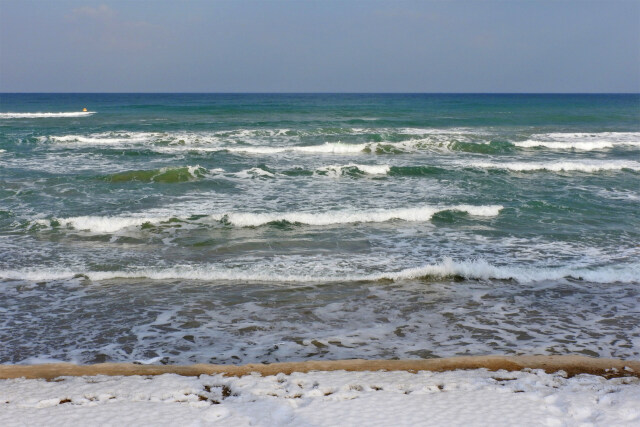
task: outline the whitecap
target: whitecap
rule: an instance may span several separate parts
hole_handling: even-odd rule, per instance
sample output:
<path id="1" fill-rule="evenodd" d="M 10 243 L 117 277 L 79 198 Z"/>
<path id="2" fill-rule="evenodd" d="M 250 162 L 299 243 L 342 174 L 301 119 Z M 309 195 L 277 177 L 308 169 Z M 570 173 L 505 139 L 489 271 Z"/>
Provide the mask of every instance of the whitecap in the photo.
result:
<path id="1" fill-rule="evenodd" d="M 618 160 L 594 160 L 586 161 L 563 161 L 541 162 L 504 162 L 500 163 L 488 162 L 473 162 L 462 164 L 463 167 L 468 167 L 488 169 L 502 169 L 522 172 L 535 171 L 568 172 L 573 171 L 590 173 L 604 171 L 613 171 L 627 169 L 636 171 L 640 171 L 640 163 L 634 161 Z"/>
<path id="2" fill-rule="evenodd" d="M 56 219 L 42 219 L 34 221 L 37 225 L 52 226 L 70 227 L 77 230 L 90 231 L 96 233 L 112 233 L 127 228 L 140 226 L 146 223 L 158 223 L 167 221 L 172 217 L 129 217 L 107 216 L 80 216 L 76 217 L 72 217 Z"/>
<path id="3" fill-rule="evenodd" d="M 367 148 L 369 144 L 362 144 L 330 143 L 328 142 L 320 145 L 304 146 L 294 146 L 272 147 L 264 146 L 220 147 L 219 150 L 223 149 L 235 153 L 262 154 L 271 154 L 288 152 L 311 153 L 347 154 L 361 152 Z"/>
<path id="4" fill-rule="evenodd" d="M 47 138 L 53 142 L 64 143 L 73 143 L 73 145 L 87 145 L 91 146 L 96 145 L 107 145 L 111 144 L 115 145 L 131 143 L 138 143 L 148 141 L 152 139 L 157 138 L 157 134 L 140 132 L 129 133 L 125 132 L 109 132 L 105 133 L 99 133 L 88 135 L 90 136 L 78 135 L 50 136 Z M 40 140 L 47 140 L 44 138 Z"/>
<path id="5" fill-rule="evenodd" d="M 77 117 L 83 117 L 92 115 L 97 112 L 91 111 L 82 112 L 36 112 L 32 113 L 18 112 L 6 112 L 0 113 L 0 119 L 32 118 L 54 118 Z"/>
<path id="6" fill-rule="evenodd" d="M 543 281 L 567 279 L 580 280 L 594 283 L 637 282 L 640 275 L 640 263 L 591 268 L 585 267 L 540 267 L 496 266 L 484 260 L 471 260 L 457 261 L 446 257 L 442 262 L 401 270 L 367 274 L 358 273 L 329 275 L 289 274 L 278 271 L 271 271 L 267 268 L 241 269 L 226 268 L 215 264 L 192 266 L 158 267 L 142 267 L 118 271 L 76 271 L 71 269 L 39 268 L 0 271 L 0 277 L 5 279 L 38 281 L 61 280 L 82 276 L 96 281 L 120 278 L 145 278 L 155 280 L 164 280 L 177 279 L 211 281 L 253 281 L 283 283 L 362 281 L 377 281 L 386 280 L 397 281 L 421 279 L 442 279 L 456 277 L 479 280 L 513 280 L 520 283 L 530 283 Z"/>
<path id="7" fill-rule="evenodd" d="M 429 221 L 437 212 L 452 211 L 465 212 L 473 216 L 490 217 L 498 215 L 504 207 L 500 205 L 454 205 L 450 206 L 425 206 L 405 208 L 368 210 L 363 211 L 353 210 L 340 210 L 321 212 L 305 212 L 301 211 L 261 213 L 245 212 L 228 212 L 209 215 L 208 220 L 219 221 L 239 227 L 253 227 L 279 221 L 318 226 L 354 223 L 383 222 L 394 220 L 400 220 L 412 222 Z M 168 216 L 157 217 L 141 214 L 130 216 L 84 216 L 35 220 L 36 224 L 47 226 L 59 226 L 99 233 L 113 233 L 126 228 L 140 226 L 146 223 L 157 224 L 176 217 Z M 270 173 L 258 168 L 254 168 L 265 174 Z"/>
<path id="8" fill-rule="evenodd" d="M 231 224 L 242 227 L 257 226 L 279 221 L 319 226 L 340 224 L 357 223 L 382 222 L 393 220 L 400 220 L 414 222 L 429 221 L 437 212 L 450 211 L 460 211 L 476 216 L 496 216 L 504 206 L 497 205 L 483 206 L 457 205 L 455 206 L 441 207 L 425 206 L 408 208 L 371 210 L 367 211 L 347 210 L 339 210 L 323 212 L 239 213 L 227 213 L 210 216 L 213 220 L 225 221 Z"/>
<path id="9" fill-rule="evenodd" d="M 602 132 L 598 133 L 552 133 L 532 135 L 530 139 L 523 141 L 513 142 L 513 145 L 524 148 L 543 147 L 558 150 L 563 150 L 572 149 L 586 151 L 608 149 L 620 146 L 625 146 L 640 147 L 640 132 Z"/>
<path id="10" fill-rule="evenodd" d="M 250 169 L 241 171 L 234 174 L 236 176 L 242 178 L 253 178 L 262 177 L 273 178 L 277 175 L 264 169 L 257 167 L 255 167 Z"/>
<path id="11" fill-rule="evenodd" d="M 390 169 L 390 165 L 368 165 L 356 164 L 352 163 L 345 165 L 331 165 L 322 167 L 317 169 L 316 172 L 326 173 L 335 176 L 339 176 L 343 175 L 345 171 L 354 168 L 363 173 L 369 175 L 385 175 L 389 173 Z"/>

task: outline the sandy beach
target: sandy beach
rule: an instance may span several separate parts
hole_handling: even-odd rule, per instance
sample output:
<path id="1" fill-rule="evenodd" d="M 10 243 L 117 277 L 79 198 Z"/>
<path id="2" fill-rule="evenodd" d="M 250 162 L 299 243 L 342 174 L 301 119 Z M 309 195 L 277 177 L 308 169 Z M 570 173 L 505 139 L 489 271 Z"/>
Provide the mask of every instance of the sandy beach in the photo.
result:
<path id="1" fill-rule="evenodd" d="M 581 374 L 600 375 L 608 378 L 623 377 L 640 377 L 640 361 L 625 361 L 617 359 L 594 358 L 572 355 L 570 356 L 475 356 L 414 360 L 363 360 L 309 361 L 266 364 L 226 365 L 201 364 L 187 365 L 147 365 L 128 363 L 107 363 L 88 365 L 78 365 L 66 363 L 59 363 L 32 365 L 0 365 L 0 379 L 24 378 L 29 379 L 52 379 L 65 376 L 92 376 L 99 375 L 118 376 L 175 374 L 185 376 L 213 375 L 238 376 L 257 374 L 265 376 L 278 374 L 305 373 L 316 371 L 343 371 L 352 372 L 375 371 L 404 371 L 414 373 L 420 371 L 440 372 L 458 370 L 485 369 L 492 371 L 514 371 L 539 369 L 549 373 L 563 371 L 570 377 Z"/>

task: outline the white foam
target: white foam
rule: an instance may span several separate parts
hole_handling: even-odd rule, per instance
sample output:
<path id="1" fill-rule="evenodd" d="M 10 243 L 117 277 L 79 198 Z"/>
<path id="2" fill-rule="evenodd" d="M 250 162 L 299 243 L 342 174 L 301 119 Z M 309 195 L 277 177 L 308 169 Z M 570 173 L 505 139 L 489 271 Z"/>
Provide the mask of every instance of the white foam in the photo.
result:
<path id="1" fill-rule="evenodd" d="M 390 165 L 368 165 L 356 164 L 353 163 L 345 165 L 331 165 L 323 167 L 317 169 L 318 172 L 324 172 L 330 174 L 334 176 L 340 176 L 347 170 L 351 168 L 355 168 L 364 173 L 370 175 L 385 175 L 389 173 L 390 169 Z"/>
<path id="2" fill-rule="evenodd" d="M 83 117 L 92 115 L 96 113 L 92 111 L 88 111 L 84 112 L 38 112 L 30 113 L 14 112 L 10 112 L 0 113 L 0 119 L 30 118 L 52 118 L 75 117 Z"/>
<path id="3" fill-rule="evenodd" d="M 264 146 L 230 147 L 222 147 L 218 148 L 237 153 L 262 154 L 271 154 L 287 152 L 291 152 L 308 153 L 312 154 L 317 153 L 344 154 L 356 153 L 361 152 L 367 148 L 369 144 L 361 144 L 331 143 L 328 142 L 322 145 L 304 146 L 295 146 L 273 147 Z"/>
<path id="4" fill-rule="evenodd" d="M 525 283 L 570 278 L 598 283 L 629 282 L 636 282 L 640 277 L 640 264 L 635 264 L 613 267 L 602 267 L 594 269 L 582 268 L 565 268 L 561 267 L 555 268 L 532 268 L 497 266 L 490 264 L 483 260 L 478 260 L 457 262 L 450 258 L 445 258 L 442 263 L 407 269 L 394 273 L 384 273 L 377 276 L 378 279 L 389 279 L 394 280 L 413 279 L 425 277 L 440 277 L 459 276 L 470 279 L 487 279 L 514 280 Z M 372 275 L 372 279 L 377 277 Z"/>
<path id="5" fill-rule="evenodd" d="M 577 141 L 571 142 L 549 141 L 525 140 L 527 141 L 513 142 L 513 145 L 524 148 L 539 147 L 545 147 L 558 150 L 569 149 L 573 149 L 586 151 L 597 150 L 614 147 L 614 143 L 610 141 Z"/>
<path id="6" fill-rule="evenodd" d="M 463 135 L 471 133 L 478 133 L 482 131 L 478 129 L 464 128 L 419 128 L 400 128 L 398 129 L 392 129 L 395 131 L 402 134 L 417 135 Z"/>
<path id="7" fill-rule="evenodd" d="M 235 153 L 260 154 L 274 154 L 292 152 L 292 153 L 313 154 L 344 154 L 367 153 L 374 153 L 379 150 L 383 152 L 389 150 L 412 151 L 429 146 L 437 147 L 450 142 L 449 139 L 439 140 L 430 136 L 429 138 L 415 139 L 397 142 L 378 142 L 353 144 L 338 142 L 328 142 L 319 145 L 303 146 L 281 146 L 277 147 L 267 146 L 223 146 L 214 148 L 208 147 L 191 147 L 190 149 L 205 151 L 214 151 L 225 150 Z"/>
<path id="8" fill-rule="evenodd" d="M 136 132 L 133 133 L 119 132 L 114 133 L 110 132 L 100 133 L 88 135 L 90 136 L 76 135 L 53 136 L 47 137 L 52 141 L 66 143 L 75 143 L 75 145 L 107 145 L 111 144 L 116 145 L 131 143 L 138 143 L 148 141 L 157 138 L 157 134 L 152 133 Z"/>
<path id="9" fill-rule="evenodd" d="M 110 145 L 126 146 L 130 144 L 143 143 L 159 152 L 174 152 L 191 151 L 214 152 L 226 150 L 233 153 L 256 154 L 300 153 L 305 154 L 349 154 L 392 150 L 411 151 L 427 147 L 440 148 L 446 147 L 451 141 L 450 136 L 456 134 L 458 139 L 467 132 L 459 130 L 424 129 L 395 129 L 391 128 L 373 129 L 347 128 L 339 132 L 327 131 L 328 134 L 343 135 L 353 135 L 373 133 L 384 135 L 398 134 L 416 136 L 412 139 L 401 141 L 390 141 L 359 143 L 327 142 L 315 145 L 299 145 L 302 136 L 323 136 L 323 130 L 293 131 L 289 129 L 266 130 L 262 129 L 245 129 L 205 132 L 133 132 L 123 131 L 96 133 L 83 135 L 54 135 L 38 138 L 43 142 L 48 140 L 60 143 L 67 143 L 79 146 Z"/>
<path id="10" fill-rule="evenodd" d="M 586 151 L 607 149 L 619 146 L 629 146 L 640 147 L 640 132 L 603 132 L 599 133 L 553 133 L 533 135 L 531 139 L 512 143 L 516 146 L 525 148 L 538 147 L 544 147 L 559 150 L 573 149 Z"/>
<path id="11" fill-rule="evenodd" d="M 328 225 L 367 222 L 385 222 L 394 219 L 417 222 L 430 220 L 435 213 L 449 210 L 466 212 L 471 215 L 480 216 L 496 216 L 503 207 L 499 205 L 481 206 L 458 205 L 446 207 L 437 207 L 429 206 L 395 209 L 384 209 L 367 211 L 341 210 L 322 212 L 315 212 L 251 213 L 227 213 L 210 216 L 216 220 L 225 220 L 234 225 L 243 227 L 252 226 L 258 226 L 277 221 L 286 221 L 292 223 L 298 223 L 310 225 Z"/>
<path id="12" fill-rule="evenodd" d="M 191 166 L 193 165 L 188 165 L 183 167 L 181 166 L 168 167 L 164 167 L 157 169 L 155 174 L 150 177 L 151 181 L 167 173 L 174 171 L 181 171 L 186 169 L 187 173 L 189 176 L 188 180 L 195 180 L 200 178 L 204 175 L 210 172 L 205 168 L 199 165 Z M 139 171 L 124 171 L 114 174 L 115 176 L 129 173 L 134 174 L 137 172 L 154 172 L 141 170 Z M 218 171 L 217 169 L 212 172 Z"/>
<path id="13" fill-rule="evenodd" d="M 233 212 L 214 214 L 209 216 L 209 220 L 221 221 L 241 227 L 260 226 L 271 222 L 282 221 L 311 225 L 327 225 L 366 222 L 383 222 L 395 219 L 418 222 L 430 220 L 434 214 L 444 211 L 463 211 L 475 216 L 497 216 L 503 207 L 499 205 L 478 206 L 468 205 L 456 205 L 439 207 L 425 206 L 412 208 L 363 211 L 347 210 L 341 210 L 322 212 L 279 212 L 267 213 Z M 50 226 L 54 220 L 62 227 L 72 227 L 77 230 L 85 230 L 98 233 L 112 233 L 126 228 L 138 226 L 147 223 L 158 223 L 168 221 L 172 216 L 155 217 L 146 215 L 135 215 L 131 216 L 84 216 L 50 219 L 40 219 L 35 221 L 36 224 Z M 246 171 L 247 175 L 253 171 L 258 176 L 274 176 L 271 173 L 258 168 Z"/>
<path id="14" fill-rule="evenodd" d="M 197 178 L 199 177 L 201 173 L 207 172 L 205 168 L 204 168 L 199 165 L 197 165 L 193 166 L 189 165 L 187 167 L 188 172 L 193 178 Z M 167 170 L 171 170 L 173 168 L 166 168 Z"/>
<path id="15" fill-rule="evenodd" d="M 289 145 L 279 146 L 253 145 L 229 145 L 230 140 L 237 139 L 245 139 L 254 133 L 245 129 L 245 133 L 238 131 L 232 133 L 228 132 L 198 133 L 170 133 L 166 134 L 146 132 L 116 132 L 98 133 L 86 135 L 67 135 L 43 137 L 39 138 L 42 142 L 48 140 L 60 143 L 72 143 L 76 145 L 120 145 L 146 143 L 152 146 L 155 150 L 163 152 L 190 151 L 202 151 L 207 152 L 228 151 L 234 153 L 259 154 L 273 154 L 291 152 L 317 154 L 327 153 L 332 154 L 346 154 L 362 152 L 371 144 L 349 144 L 337 142 L 328 142 L 320 145 L 302 146 Z M 155 145 L 156 143 L 167 144 L 169 145 Z M 281 135 L 277 132 L 275 136 Z"/>
<path id="16" fill-rule="evenodd" d="M 462 165 L 469 167 L 491 169 L 504 169 L 512 171 L 534 171 L 545 170 L 555 172 L 569 171 L 588 172 L 611 171 L 627 169 L 636 171 L 640 170 L 640 163 L 634 161 L 618 160 L 587 160 L 583 161 L 570 161 L 536 162 L 504 162 L 500 163 L 484 162 L 473 162 Z"/>
<path id="17" fill-rule="evenodd" d="M 127 228 L 140 226 L 146 223 L 157 223 L 170 220 L 170 217 L 128 217 L 106 216 L 80 216 L 74 217 L 55 219 L 62 227 L 71 227 L 78 230 L 90 231 L 96 233 L 112 233 Z M 37 224 L 49 226 L 53 220 L 46 220 L 42 219 L 35 221 Z"/>
<path id="18" fill-rule="evenodd" d="M 636 283 L 640 281 L 640 263 L 591 268 L 585 267 L 530 267 L 496 266 L 484 260 L 457 261 L 446 257 L 442 262 L 401 270 L 367 274 L 355 271 L 350 274 L 308 274 L 292 273 L 290 269 L 278 271 L 263 265 L 240 269 L 213 264 L 193 266 L 185 265 L 170 267 L 141 267 L 118 271 L 94 271 L 47 268 L 37 268 L 0 271 L 0 277 L 6 279 L 37 281 L 45 281 L 69 279 L 81 275 L 95 281 L 122 278 L 145 278 L 155 280 L 166 280 L 177 279 L 211 281 L 233 281 L 287 283 L 362 281 L 377 281 L 384 280 L 399 281 L 421 279 L 443 279 L 451 277 L 480 280 L 512 280 L 522 283 L 529 283 L 570 279 L 603 284 L 621 282 Z"/>
<path id="19" fill-rule="evenodd" d="M 242 178 L 250 178 L 263 177 L 274 178 L 275 174 L 266 170 L 256 167 L 250 169 L 241 171 L 234 174 L 236 176 Z"/>

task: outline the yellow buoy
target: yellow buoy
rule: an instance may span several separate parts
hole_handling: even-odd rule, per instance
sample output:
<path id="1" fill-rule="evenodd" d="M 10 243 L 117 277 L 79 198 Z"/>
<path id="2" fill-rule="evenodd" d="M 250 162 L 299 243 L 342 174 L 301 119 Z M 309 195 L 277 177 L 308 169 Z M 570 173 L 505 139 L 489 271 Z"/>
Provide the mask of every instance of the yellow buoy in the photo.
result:
<path id="1" fill-rule="evenodd" d="M 87 108 L 83 108 L 82 112 L 83 110 L 83 112 L 87 112 Z"/>

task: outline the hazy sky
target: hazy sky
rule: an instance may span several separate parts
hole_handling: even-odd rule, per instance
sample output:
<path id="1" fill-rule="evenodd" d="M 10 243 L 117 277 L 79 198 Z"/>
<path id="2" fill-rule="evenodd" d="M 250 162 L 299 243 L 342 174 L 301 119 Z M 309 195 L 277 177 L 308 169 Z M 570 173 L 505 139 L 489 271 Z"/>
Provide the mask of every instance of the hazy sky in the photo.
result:
<path id="1" fill-rule="evenodd" d="M 456 92 L 640 92 L 640 0 L 513 1 L 416 1 L 320 0 L 274 1 L 220 0 L 130 1 L 0 0 L 0 91 L 23 92 Z"/>

